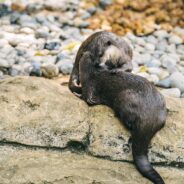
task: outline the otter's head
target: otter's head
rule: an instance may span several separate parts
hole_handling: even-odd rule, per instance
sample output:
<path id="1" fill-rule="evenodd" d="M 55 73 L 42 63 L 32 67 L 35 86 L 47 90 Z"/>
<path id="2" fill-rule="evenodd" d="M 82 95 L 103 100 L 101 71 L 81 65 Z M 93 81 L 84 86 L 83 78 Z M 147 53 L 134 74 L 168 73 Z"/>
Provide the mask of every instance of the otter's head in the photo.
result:
<path id="1" fill-rule="evenodd" d="M 98 67 L 106 70 L 117 69 L 117 68 L 123 70 L 121 71 L 126 71 L 131 72 L 132 70 L 132 62 L 131 64 L 132 56 L 132 50 L 128 43 L 120 37 L 112 33 L 104 31 L 100 32 L 98 32 L 97 35 L 92 42 L 93 42 L 92 49 L 94 51 L 95 65 Z"/>

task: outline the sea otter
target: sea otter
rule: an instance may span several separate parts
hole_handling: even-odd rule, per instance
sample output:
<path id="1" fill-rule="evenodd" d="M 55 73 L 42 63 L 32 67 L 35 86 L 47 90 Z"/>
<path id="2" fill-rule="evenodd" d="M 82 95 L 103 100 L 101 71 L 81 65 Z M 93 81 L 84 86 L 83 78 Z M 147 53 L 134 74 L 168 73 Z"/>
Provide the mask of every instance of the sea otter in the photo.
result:
<path id="1" fill-rule="evenodd" d="M 80 95 L 81 93 L 80 78 L 79 65 L 81 61 L 83 54 L 84 53 L 88 51 L 93 57 L 93 61 L 97 66 L 100 62 L 101 67 L 106 70 L 111 70 L 111 72 L 115 72 L 119 70 L 127 71 L 131 72 L 132 70 L 132 62 L 131 64 L 132 56 L 132 50 L 130 46 L 122 38 L 118 36 L 113 33 L 105 31 L 101 31 L 93 34 L 84 41 L 80 47 L 76 57 L 73 69 L 70 78 L 69 82 L 69 86 L 70 90 L 76 94 Z"/>
<path id="2" fill-rule="evenodd" d="M 93 55 L 91 55 L 91 52 L 84 52 L 79 64 L 80 80 L 82 88 L 82 96 L 81 98 L 91 105 L 99 104 L 103 104 L 108 106 L 112 108 L 115 112 L 115 113 L 130 131 L 132 140 L 132 149 L 133 159 L 137 169 L 143 176 L 147 178 L 155 184 L 165 184 L 162 178 L 152 166 L 149 161 L 147 156 L 149 143 L 155 134 L 165 125 L 166 119 L 166 107 L 164 98 L 157 90 L 153 84 L 152 84 L 146 79 L 140 76 L 137 76 L 129 72 L 120 71 L 113 73 L 100 67 L 100 63 L 98 66 L 93 62 Z"/>

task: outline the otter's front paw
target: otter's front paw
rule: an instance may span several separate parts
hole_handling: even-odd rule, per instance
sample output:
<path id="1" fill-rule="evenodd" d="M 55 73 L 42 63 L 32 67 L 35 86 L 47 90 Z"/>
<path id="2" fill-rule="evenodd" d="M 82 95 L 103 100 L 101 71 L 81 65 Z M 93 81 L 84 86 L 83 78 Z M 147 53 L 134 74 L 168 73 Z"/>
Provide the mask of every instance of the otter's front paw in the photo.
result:
<path id="1" fill-rule="evenodd" d="M 77 79 L 77 78 L 73 80 L 73 86 L 77 87 L 78 88 L 82 87 L 81 86 L 79 79 Z"/>
<path id="2" fill-rule="evenodd" d="M 82 94 L 81 94 L 74 92 L 72 93 L 79 98 L 83 99 L 82 98 Z"/>
<path id="3" fill-rule="evenodd" d="M 76 96 L 83 94 L 82 93 L 82 88 L 78 80 L 76 79 L 74 79 L 70 85 L 69 83 L 69 87 L 71 91 L 71 92 L 77 94 Z"/>

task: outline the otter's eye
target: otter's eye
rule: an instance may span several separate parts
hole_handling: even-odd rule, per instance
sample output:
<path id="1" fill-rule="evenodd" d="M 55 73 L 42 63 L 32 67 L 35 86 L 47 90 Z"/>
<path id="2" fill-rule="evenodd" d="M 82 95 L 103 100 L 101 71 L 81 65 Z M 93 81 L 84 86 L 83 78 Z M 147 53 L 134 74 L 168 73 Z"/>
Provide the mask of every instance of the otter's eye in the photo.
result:
<path id="1" fill-rule="evenodd" d="M 109 47 L 111 45 L 111 41 L 108 41 L 107 44 Z"/>

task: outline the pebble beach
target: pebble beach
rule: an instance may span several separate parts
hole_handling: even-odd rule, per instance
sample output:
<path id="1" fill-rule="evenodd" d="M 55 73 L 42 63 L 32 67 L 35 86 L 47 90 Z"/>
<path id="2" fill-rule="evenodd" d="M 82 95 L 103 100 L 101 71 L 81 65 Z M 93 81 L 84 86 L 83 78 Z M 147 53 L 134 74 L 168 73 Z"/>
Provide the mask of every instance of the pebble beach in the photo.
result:
<path id="1" fill-rule="evenodd" d="M 95 32 L 106 29 L 109 30 L 109 26 L 97 26 L 94 28 L 90 27 L 96 18 L 96 13 L 104 11 L 105 6 L 111 6 L 112 1 L 100 1 L 100 5 L 92 6 L 85 5 L 85 1 L 75 0 L 64 0 L 60 1 L 52 0 L 32 0 L 12 1 L 6 0 L 0 2 L 0 79 L 19 75 L 26 76 L 31 76 L 44 77 L 52 79 L 70 74 L 72 70 L 73 65 L 77 51 L 81 44 L 87 37 Z M 178 24 L 171 29 L 166 29 L 162 26 L 154 24 L 154 29 L 148 34 L 144 34 L 144 31 L 141 35 L 128 31 L 121 36 L 130 44 L 133 50 L 133 73 L 146 78 L 160 88 L 161 92 L 165 95 L 180 98 L 184 97 L 184 27 Z"/>

